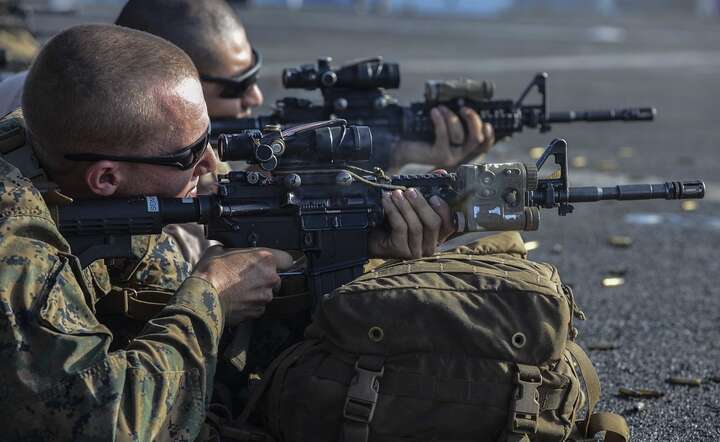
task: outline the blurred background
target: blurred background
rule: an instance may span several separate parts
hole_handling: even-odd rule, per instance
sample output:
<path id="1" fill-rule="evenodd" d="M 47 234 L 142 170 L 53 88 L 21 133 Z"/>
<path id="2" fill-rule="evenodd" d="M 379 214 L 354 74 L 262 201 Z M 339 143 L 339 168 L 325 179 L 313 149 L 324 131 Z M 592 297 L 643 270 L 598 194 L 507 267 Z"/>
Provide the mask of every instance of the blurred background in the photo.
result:
<path id="1" fill-rule="evenodd" d="M 621 14 L 635 12 L 647 12 L 648 8 L 658 10 L 691 14 L 709 15 L 717 14 L 718 6 L 717 0 L 235 0 L 231 2 L 241 6 L 277 6 L 295 9 L 308 8 L 323 8 L 350 9 L 360 13 L 381 13 L 458 14 L 467 14 L 480 15 L 539 11 L 571 13 L 579 12 L 606 15 Z M 99 4 L 113 5 L 123 3 L 118 0 L 27 0 L 15 2 L 31 8 L 58 11 L 68 11 L 90 5 Z"/>
<path id="2" fill-rule="evenodd" d="M 266 104 L 256 113 L 265 115 L 279 97 L 300 96 L 320 100 L 319 92 L 284 90 L 279 79 L 283 68 L 316 62 L 319 57 L 332 56 L 337 63 L 378 55 L 400 64 L 401 88 L 389 92 L 403 103 L 422 100 L 425 80 L 464 78 L 494 81 L 497 98 L 516 99 L 537 71 L 549 72 L 548 98 L 550 110 L 575 110 L 654 105 L 659 110 L 655 122 L 556 125 L 550 134 L 528 130 L 496 145 L 484 161 L 533 161 L 554 136 L 569 141 L 572 185 L 605 185 L 703 178 L 709 192 L 700 202 L 633 202 L 578 205 L 574 213 L 563 218 L 549 211 L 544 212 L 540 231 L 524 233 L 531 258 L 553 263 L 573 289 L 589 319 L 580 325 L 580 343 L 589 348 L 605 389 L 601 407 L 626 415 L 637 441 L 720 441 L 720 216 L 719 170 L 720 100 L 720 0 L 238 0 L 234 1 L 252 43 L 266 58 L 260 81 Z M 86 22 L 112 22 L 124 2 L 79 0 L 16 1 L 0 0 L 0 48 L 4 49 L 4 72 L 22 69 L 33 57 L 33 39 L 42 42 L 66 26 Z M 656 391 L 660 397 L 632 396 L 620 389 L 644 389 Z M 682 386 L 667 380 L 679 377 L 693 382 Z"/>

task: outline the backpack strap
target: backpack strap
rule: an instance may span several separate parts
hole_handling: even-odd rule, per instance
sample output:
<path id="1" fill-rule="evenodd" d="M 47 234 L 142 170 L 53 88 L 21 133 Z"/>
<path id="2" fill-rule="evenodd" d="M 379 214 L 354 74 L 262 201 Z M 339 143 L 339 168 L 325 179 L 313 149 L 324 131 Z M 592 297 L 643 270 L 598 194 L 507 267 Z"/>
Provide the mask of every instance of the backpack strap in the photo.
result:
<path id="1" fill-rule="evenodd" d="M 600 397 L 601 389 L 598 375 L 589 358 L 582 348 L 573 341 L 567 340 L 567 348 L 577 363 L 579 367 L 586 389 L 588 398 L 587 405 L 587 411 L 585 420 L 579 421 L 578 425 L 583 434 L 587 435 L 591 416 L 593 415 L 595 407 Z"/>
<path id="2" fill-rule="evenodd" d="M 587 406 L 588 410 L 585 419 L 577 422 L 578 427 L 582 435 L 591 437 L 601 431 L 605 432 L 604 442 L 628 442 L 630 435 L 629 429 L 625 420 L 622 416 L 613 413 L 603 412 L 595 413 L 594 410 L 600 398 L 601 389 L 598 375 L 585 351 L 573 341 L 567 341 L 567 348 L 579 366 L 580 370 L 587 392 L 588 399 Z"/>
<path id="3" fill-rule="evenodd" d="M 379 395 L 380 381 L 384 374 L 384 356 L 368 355 L 360 355 L 357 360 L 355 366 L 355 375 L 348 388 L 343 411 L 344 420 L 341 431 L 340 442 L 368 442 L 370 432 L 369 425 L 373 418 Z"/>
<path id="4" fill-rule="evenodd" d="M 628 442 L 630 439 L 630 432 L 627 423 L 623 417 L 614 413 L 602 412 L 591 415 L 588 430 L 588 435 L 594 435 L 601 431 L 605 431 L 604 442 Z"/>

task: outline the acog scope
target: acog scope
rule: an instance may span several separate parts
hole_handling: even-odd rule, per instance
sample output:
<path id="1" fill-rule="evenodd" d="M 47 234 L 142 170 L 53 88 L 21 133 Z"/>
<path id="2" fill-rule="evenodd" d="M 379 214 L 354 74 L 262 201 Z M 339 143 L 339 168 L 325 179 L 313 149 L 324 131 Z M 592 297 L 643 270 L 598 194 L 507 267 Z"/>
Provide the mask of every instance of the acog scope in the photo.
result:
<path id="1" fill-rule="evenodd" d="M 301 66 L 297 68 L 290 68 L 284 69 L 282 78 L 285 88 L 301 88 L 310 90 L 317 89 L 339 88 L 348 89 L 364 89 L 385 88 L 390 89 L 399 88 L 400 82 L 399 63 L 385 63 L 382 58 L 378 57 L 351 62 L 337 69 L 332 67 L 332 58 L 320 58 L 316 66 L 310 64 Z"/>
<path id="2" fill-rule="evenodd" d="M 237 134 L 223 134 L 218 137 L 218 150 L 221 161 L 245 161 L 251 164 L 257 164 L 267 171 L 287 169 L 302 169 L 322 167 L 339 163 L 368 161 L 372 154 L 372 136 L 369 126 L 347 126 L 346 120 L 338 119 L 295 126 L 282 131 L 279 125 L 266 126 L 263 130 L 247 130 Z"/>

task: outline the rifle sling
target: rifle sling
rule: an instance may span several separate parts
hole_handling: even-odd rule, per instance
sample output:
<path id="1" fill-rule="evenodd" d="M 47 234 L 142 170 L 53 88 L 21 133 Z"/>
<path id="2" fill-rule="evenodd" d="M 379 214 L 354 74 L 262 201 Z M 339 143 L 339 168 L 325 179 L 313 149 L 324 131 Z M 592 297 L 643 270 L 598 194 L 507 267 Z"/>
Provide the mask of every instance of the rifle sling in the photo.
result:
<path id="1" fill-rule="evenodd" d="M 112 291 L 105 296 L 99 299 L 95 305 L 98 316 L 114 316 L 121 315 L 133 319 L 141 321 L 146 321 L 156 316 L 163 309 L 174 293 L 162 290 L 123 288 L 113 287 Z"/>
<path id="2" fill-rule="evenodd" d="M 154 317 L 162 310 L 174 293 L 161 290 L 124 288 L 114 287 L 112 291 L 98 301 L 95 306 L 98 315 L 112 316 L 119 315 L 142 321 L 146 321 Z M 266 316 L 273 318 L 287 318 L 309 309 L 311 300 L 308 292 L 275 297 L 267 307 Z"/>

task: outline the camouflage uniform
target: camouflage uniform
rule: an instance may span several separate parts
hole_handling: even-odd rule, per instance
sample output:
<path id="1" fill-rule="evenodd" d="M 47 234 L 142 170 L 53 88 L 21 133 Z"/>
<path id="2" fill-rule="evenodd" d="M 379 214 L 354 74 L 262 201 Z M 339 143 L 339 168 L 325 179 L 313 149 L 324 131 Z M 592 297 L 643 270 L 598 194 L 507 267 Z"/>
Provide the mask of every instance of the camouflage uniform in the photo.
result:
<path id="1" fill-rule="evenodd" d="M 96 261 L 84 270 L 97 294 L 96 317 L 114 333 L 110 350 L 122 349 L 140 332 L 146 322 L 160 310 L 191 272 L 191 265 L 183 257 L 180 248 L 172 237 L 163 232 L 158 235 L 133 236 L 132 245 L 133 257 L 129 258 Z M 15 167 L 41 191 L 48 204 L 61 204 L 66 197 L 59 193 L 56 185 L 50 181 L 34 156 L 31 146 L 26 141 L 24 121 L 22 111 L 18 109 L 0 120 L 0 155 Z"/>
<path id="2" fill-rule="evenodd" d="M 132 238 L 132 249 L 134 256 L 128 259 L 106 260 L 107 264 L 101 260 L 93 263 L 89 268 L 96 290 L 100 295 L 96 307 L 98 319 L 113 332 L 114 338 L 111 346 L 111 350 L 124 348 L 142 329 L 146 322 L 162 309 L 163 305 L 170 300 L 174 293 L 191 272 L 190 264 L 183 258 L 175 241 L 164 232 L 157 235 L 136 236 Z M 133 300 L 143 307 L 141 311 L 126 309 Z M 116 299 L 127 297 L 130 292 L 132 297 L 128 299 Z"/>
<path id="3" fill-rule="evenodd" d="M 97 261 L 82 270 L 52 220 L 46 204 L 60 203 L 63 198 L 46 178 L 25 142 L 22 115 L 17 112 L 0 121 L 0 303 L 4 314 L 0 320 L 0 355 L 5 361 L 0 371 L 3 381 L 0 397 L 4 412 L 0 420 L 6 430 L 1 439 L 60 440 L 108 439 L 135 440 L 193 440 L 200 428 L 209 399 L 223 320 L 216 293 L 206 281 L 189 276 L 191 267 L 184 261 L 172 239 L 164 234 L 138 237 L 133 240 L 134 258 L 107 262 Z M 125 289 L 152 289 L 165 295 L 162 304 L 167 306 L 153 310 L 155 318 L 129 319 L 120 312 L 111 312 L 100 324 L 96 309 L 106 300 L 118 295 Z M 110 352 L 111 346 L 123 351 Z M 32 184 L 23 175 L 33 178 Z"/>
<path id="4" fill-rule="evenodd" d="M 0 420 L 4 440 L 192 440 L 199 431 L 215 370 L 219 339 L 223 326 L 223 316 L 217 295 L 209 283 L 197 277 L 188 278 L 163 310 L 147 324 L 141 335 L 122 351 L 108 353 L 113 334 L 95 318 L 93 306 L 98 295 L 57 229 L 39 192 L 10 164 L 0 158 L 0 304 L 3 314 L 0 320 L 0 376 L 3 380 L 0 402 L 3 411 Z"/>

